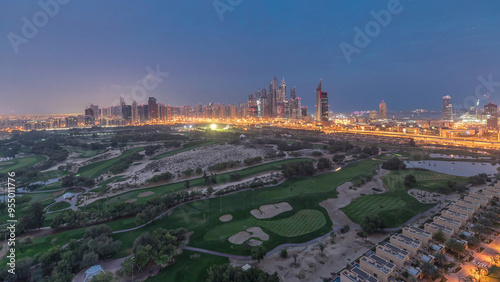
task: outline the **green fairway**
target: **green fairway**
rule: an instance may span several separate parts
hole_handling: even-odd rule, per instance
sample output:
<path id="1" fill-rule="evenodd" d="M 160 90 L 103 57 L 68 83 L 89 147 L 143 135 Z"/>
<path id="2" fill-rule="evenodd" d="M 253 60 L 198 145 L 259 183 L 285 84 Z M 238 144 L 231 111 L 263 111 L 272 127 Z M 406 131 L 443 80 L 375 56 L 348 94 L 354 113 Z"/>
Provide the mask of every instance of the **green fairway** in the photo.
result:
<path id="1" fill-rule="evenodd" d="M 357 162 L 348 165 L 341 170 L 334 172 L 324 173 L 314 177 L 309 177 L 293 178 L 271 190 L 262 192 L 262 197 L 272 199 L 279 199 L 291 196 L 292 195 L 301 195 L 315 193 L 335 191 L 336 194 L 336 187 L 348 181 L 354 181 L 372 172 L 375 164 L 381 163 L 380 161 L 368 160 Z"/>
<path id="2" fill-rule="evenodd" d="M 136 148 L 128 150 L 124 152 L 118 157 L 108 160 L 93 163 L 79 168 L 78 172 L 81 176 L 85 176 L 91 178 L 95 178 L 107 172 L 113 165 L 117 164 L 124 159 L 140 151 L 145 150 L 141 146 L 140 148 Z"/>
<path id="3" fill-rule="evenodd" d="M 99 154 L 99 150 L 87 150 L 75 148 L 70 148 L 69 150 L 77 154 L 78 154 L 78 158 L 87 158 L 95 156 Z"/>
<path id="4" fill-rule="evenodd" d="M 111 208 L 114 204 L 135 198 L 137 199 L 136 203 L 139 203 L 147 201 L 154 197 L 179 191 L 186 189 L 184 181 L 147 188 L 136 190 L 118 195 L 118 196 L 111 197 L 107 200 L 105 199 L 101 199 L 89 205 L 89 208 L 105 208 L 109 204 Z M 253 175 L 271 171 L 280 170 L 280 166 L 287 163 L 299 161 L 315 161 L 308 158 L 292 158 L 294 159 L 289 159 L 272 162 L 250 167 L 235 171 L 220 174 L 217 176 L 218 184 L 226 183 L 230 182 L 230 174 L 239 173 L 241 178 L 247 178 Z M 189 180 L 190 187 L 197 187 L 205 185 L 204 179 L 201 177 L 199 178 Z M 138 197 L 138 195 L 149 190 L 155 194 L 145 197 Z M 102 191 L 102 183 L 99 188 L 93 190 L 94 192 L 98 191 Z"/>
<path id="5" fill-rule="evenodd" d="M 194 141 L 196 142 L 192 142 L 184 144 L 182 148 L 169 151 L 151 158 L 150 160 L 158 160 L 163 158 L 172 156 L 179 153 L 191 150 L 198 147 L 208 146 L 217 143 L 214 141 Z"/>
<path id="6" fill-rule="evenodd" d="M 154 277 L 150 277 L 145 281 L 150 282 L 181 282 L 204 281 L 208 278 L 207 270 L 213 265 L 220 265 L 230 263 L 228 258 L 213 255 L 186 250 L 183 250 L 182 254 L 178 255 L 174 264 L 163 269 Z"/>
<path id="7" fill-rule="evenodd" d="M 353 221 L 358 223 L 362 221 L 365 216 L 370 215 L 378 214 L 383 211 L 388 210 L 393 210 L 396 208 L 403 207 L 407 204 L 405 202 L 394 197 L 379 195 L 373 195 L 369 196 L 363 196 L 356 199 L 350 204 L 342 210 L 349 216 L 349 218 Z"/>
<path id="8" fill-rule="evenodd" d="M 14 159 L 7 161 L 0 162 L 0 173 L 5 173 L 17 170 L 18 169 L 26 167 L 31 167 L 34 165 L 38 163 L 46 160 L 46 158 L 42 156 L 30 156 L 32 157 L 27 157 Z"/>
<path id="9" fill-rule="evenodd" d="M 407 189 L 404 185 L 404 176 L 411 174 L 417 178 L 417 185 L 413 187 L 431 192 L 444 192 L 443 187 L 447 187 L 447 181 L 453 181 L 464 184 L 466 180 L 464 177 L 459 177 L 430 171 L 418 170 L 400 170 L 398 171 L 392 171 L 387 175 L 383 179 L 387 192 L 381 194 L 364 196 L 356 199 L 347 206 L 341 209 L 353 222 L 360 223 L 366 215 L 379 215 L 384 221 L 388 227 L 394 227 L 399 226 L 414 216 L 435 206 L 435 204 L 423 204 L 407 193 Z"/>
<path id="10" fill-rule="evenodd" d="M 62 201 L 60 202 L 59 202 L 55 204 L 51 207 L 50 206 L 50 211 L 52 212 L 68 208 L 72 205 L 67 202 L 63 201 Z"/>
<path id="11" fill-rule="evenodd" d="M 294 237 L 306 234 L 315 231 L 327 223 L 323 213 L 317 210 L 300 210 L 300 211 L 289 217 L 276 220 L 261 220 L 251 217 L 245 220 L 223 224 L 212 229 L 205 234 L 204 239 L 208 241 L 215 240 L 219 240 L 222 238 L 227 238 L 241 231 L 243 231 L 252 226 L 258 226 L 269 230 L 283 237 Z"/>

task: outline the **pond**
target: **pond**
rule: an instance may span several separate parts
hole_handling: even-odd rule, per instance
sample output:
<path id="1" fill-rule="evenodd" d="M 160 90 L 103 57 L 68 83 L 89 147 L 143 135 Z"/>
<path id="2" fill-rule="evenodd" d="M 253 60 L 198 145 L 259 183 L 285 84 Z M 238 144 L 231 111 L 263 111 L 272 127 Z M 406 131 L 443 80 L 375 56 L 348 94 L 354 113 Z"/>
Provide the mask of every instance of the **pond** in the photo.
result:
<path id="1" fill-rule="evenodd" d="M 429 157 L 433 158 L 437 158 L 454 159 L 491 159 L 491 157 L 475 157 L 462 155 L 448 154 L 442 154 L 433 153 L 429 154 Z"/>
<path id="2" fill-rule="evenodd" d="M 438 172 L 452 175 L 461 176 L 467 177 L 476 175 L 480 173 L 485 173 L 491 176 L 499 172 L 497 169 L 500 165 L 493 165 L 490 163 L 471 162 L 447 161 L 439 161 L 427 160 L 425 161 L 404 161 L 408 168 L 419 168 L 426 169 Z"/>

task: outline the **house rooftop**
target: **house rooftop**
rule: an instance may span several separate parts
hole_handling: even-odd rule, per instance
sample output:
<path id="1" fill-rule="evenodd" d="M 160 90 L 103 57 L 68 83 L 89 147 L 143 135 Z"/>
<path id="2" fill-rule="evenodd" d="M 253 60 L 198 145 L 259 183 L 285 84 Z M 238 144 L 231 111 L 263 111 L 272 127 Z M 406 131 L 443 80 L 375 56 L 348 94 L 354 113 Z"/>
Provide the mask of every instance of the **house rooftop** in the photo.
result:
<path id="1" fill-rule="evenodd" d="M 372 276 L 358 267 L 355 267 L 350 270 L 344 270 L 341 274 L 352 281 L 359 282 L 376 282 L 380 281 L 376 278 Z"/>
<path id="2" fill-rule="evenodd" d="M 391 273 L 395 269 L 395 265 L 384 259 L 380 257 L 375 254 L 373 254 L 368 257 L 365 256 L 360 259 L 364 261 L 373 267 L 387 274 Z"/>
<path id="3" fill-rule="evenodd" d="M 404 227 L 404 231 L 405 230 L 416 235 L 430 239 L 432 237 L 432 233 L 420 228 L 414 227 Z"/>
<path id="4" fill-rule="evenodd" d="M 421 242 L 420 241 L 407 236 L 402 234 L 393 234 L 395 235 L 391 236 L 391 240 L 393 238 L 396 240 L 401 242 L 414 248 L 418 248 L 421 246 Z"/>

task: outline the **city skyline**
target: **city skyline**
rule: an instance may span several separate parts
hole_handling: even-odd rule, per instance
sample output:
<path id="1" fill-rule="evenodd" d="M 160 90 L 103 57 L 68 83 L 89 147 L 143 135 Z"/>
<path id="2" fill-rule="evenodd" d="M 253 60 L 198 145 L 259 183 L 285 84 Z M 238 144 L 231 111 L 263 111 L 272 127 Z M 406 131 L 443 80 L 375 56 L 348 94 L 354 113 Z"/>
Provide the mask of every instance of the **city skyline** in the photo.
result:
<path id="1" fill-rule="evenodd" d="M 46 24 L 40 24 L 32 38 L 23 37 L 24 19 L 33 25 L 33 15 L 45 9 L 37 3 L 2 3 L 4 23 L 0 30 L 4 34 L 0 48 L 0 59 L 3 63 L 0 96 L 10 99 L 0 106 L 0 113 L 58 113 L 79 112 L 81 104 L 111 105 L 120 94 L 129 95 L 135 87 L 159 74 L 161 81 L 146 94 L 173 105 L 216 102 L 236 103 L 266 84 L 261 83 L 279 72 L 293 82 L 298 97 L 303 97 L 302 104 L 311 107 L 315 105 L 314 90 L 320 77 L 327 83 L 331 109 L 337 113 L 374 108 L 382 100 L 391 101 L 391 110 L 408 110 L 419 108 L 440 110 L 439 97 L 452 95 L 455 110 L 471 102 L 479 85 L 485 86 L 480 92 L 488 92 L 490 97 L 482 100 L 481 105 L 497 101 L 500 59 L 495 48 L 500 40 L 493 35 L 499 22 L 495 12 L 500 4 L 493 1 L 479 7 L 471 3 L 440 2 L 430 9 L 422 3 L 401 1 L 387 26 L 379 26 L 380 32 L 370 38 L 366 46 L 358 48 L 355 39 L 359 30 L 367 37 L 365 27 L 376 20 L 392 1 L 364 2 L 360 5 L 323 2 L 312 3 L 290 2 L 265 3 L 244 1 L 223 14 L 223 21 L 211 1 L 195 7 L 186 3 L 130 3 L 120 8 L 131 15 L 126 17 L 114 10 L 118 2 L 98 3 L 61 3 Z M 348 60 L 340 47 L 343 42 L 358 49 L 359 53 L 351 53 Z M 99 19 L 98 23 L 86 20 L 91 16 Z M 107 25 L 117 27 L 106 33 Z"/>

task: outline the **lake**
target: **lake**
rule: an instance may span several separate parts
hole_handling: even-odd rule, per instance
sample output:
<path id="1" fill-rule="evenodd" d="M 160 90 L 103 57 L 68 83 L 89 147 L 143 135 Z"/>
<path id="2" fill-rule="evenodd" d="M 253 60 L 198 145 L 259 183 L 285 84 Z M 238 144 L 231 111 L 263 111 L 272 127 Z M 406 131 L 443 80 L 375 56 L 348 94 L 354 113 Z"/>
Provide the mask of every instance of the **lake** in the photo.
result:
<path id="1" fill-rule="evenodd" d="M 491 176 L 498 173 L 497 169 L 500 165 L 493 165 L 490 163 L 480 163 L 452 161 L 439 161 L 427 160 L 425 161 L 404 161 L 408 168 L 419 168 L 426 169 L 442 173 L 459 176 L 463 176 L 467 177 L 476 175 L 480 173 L 485 173 Z"/>

